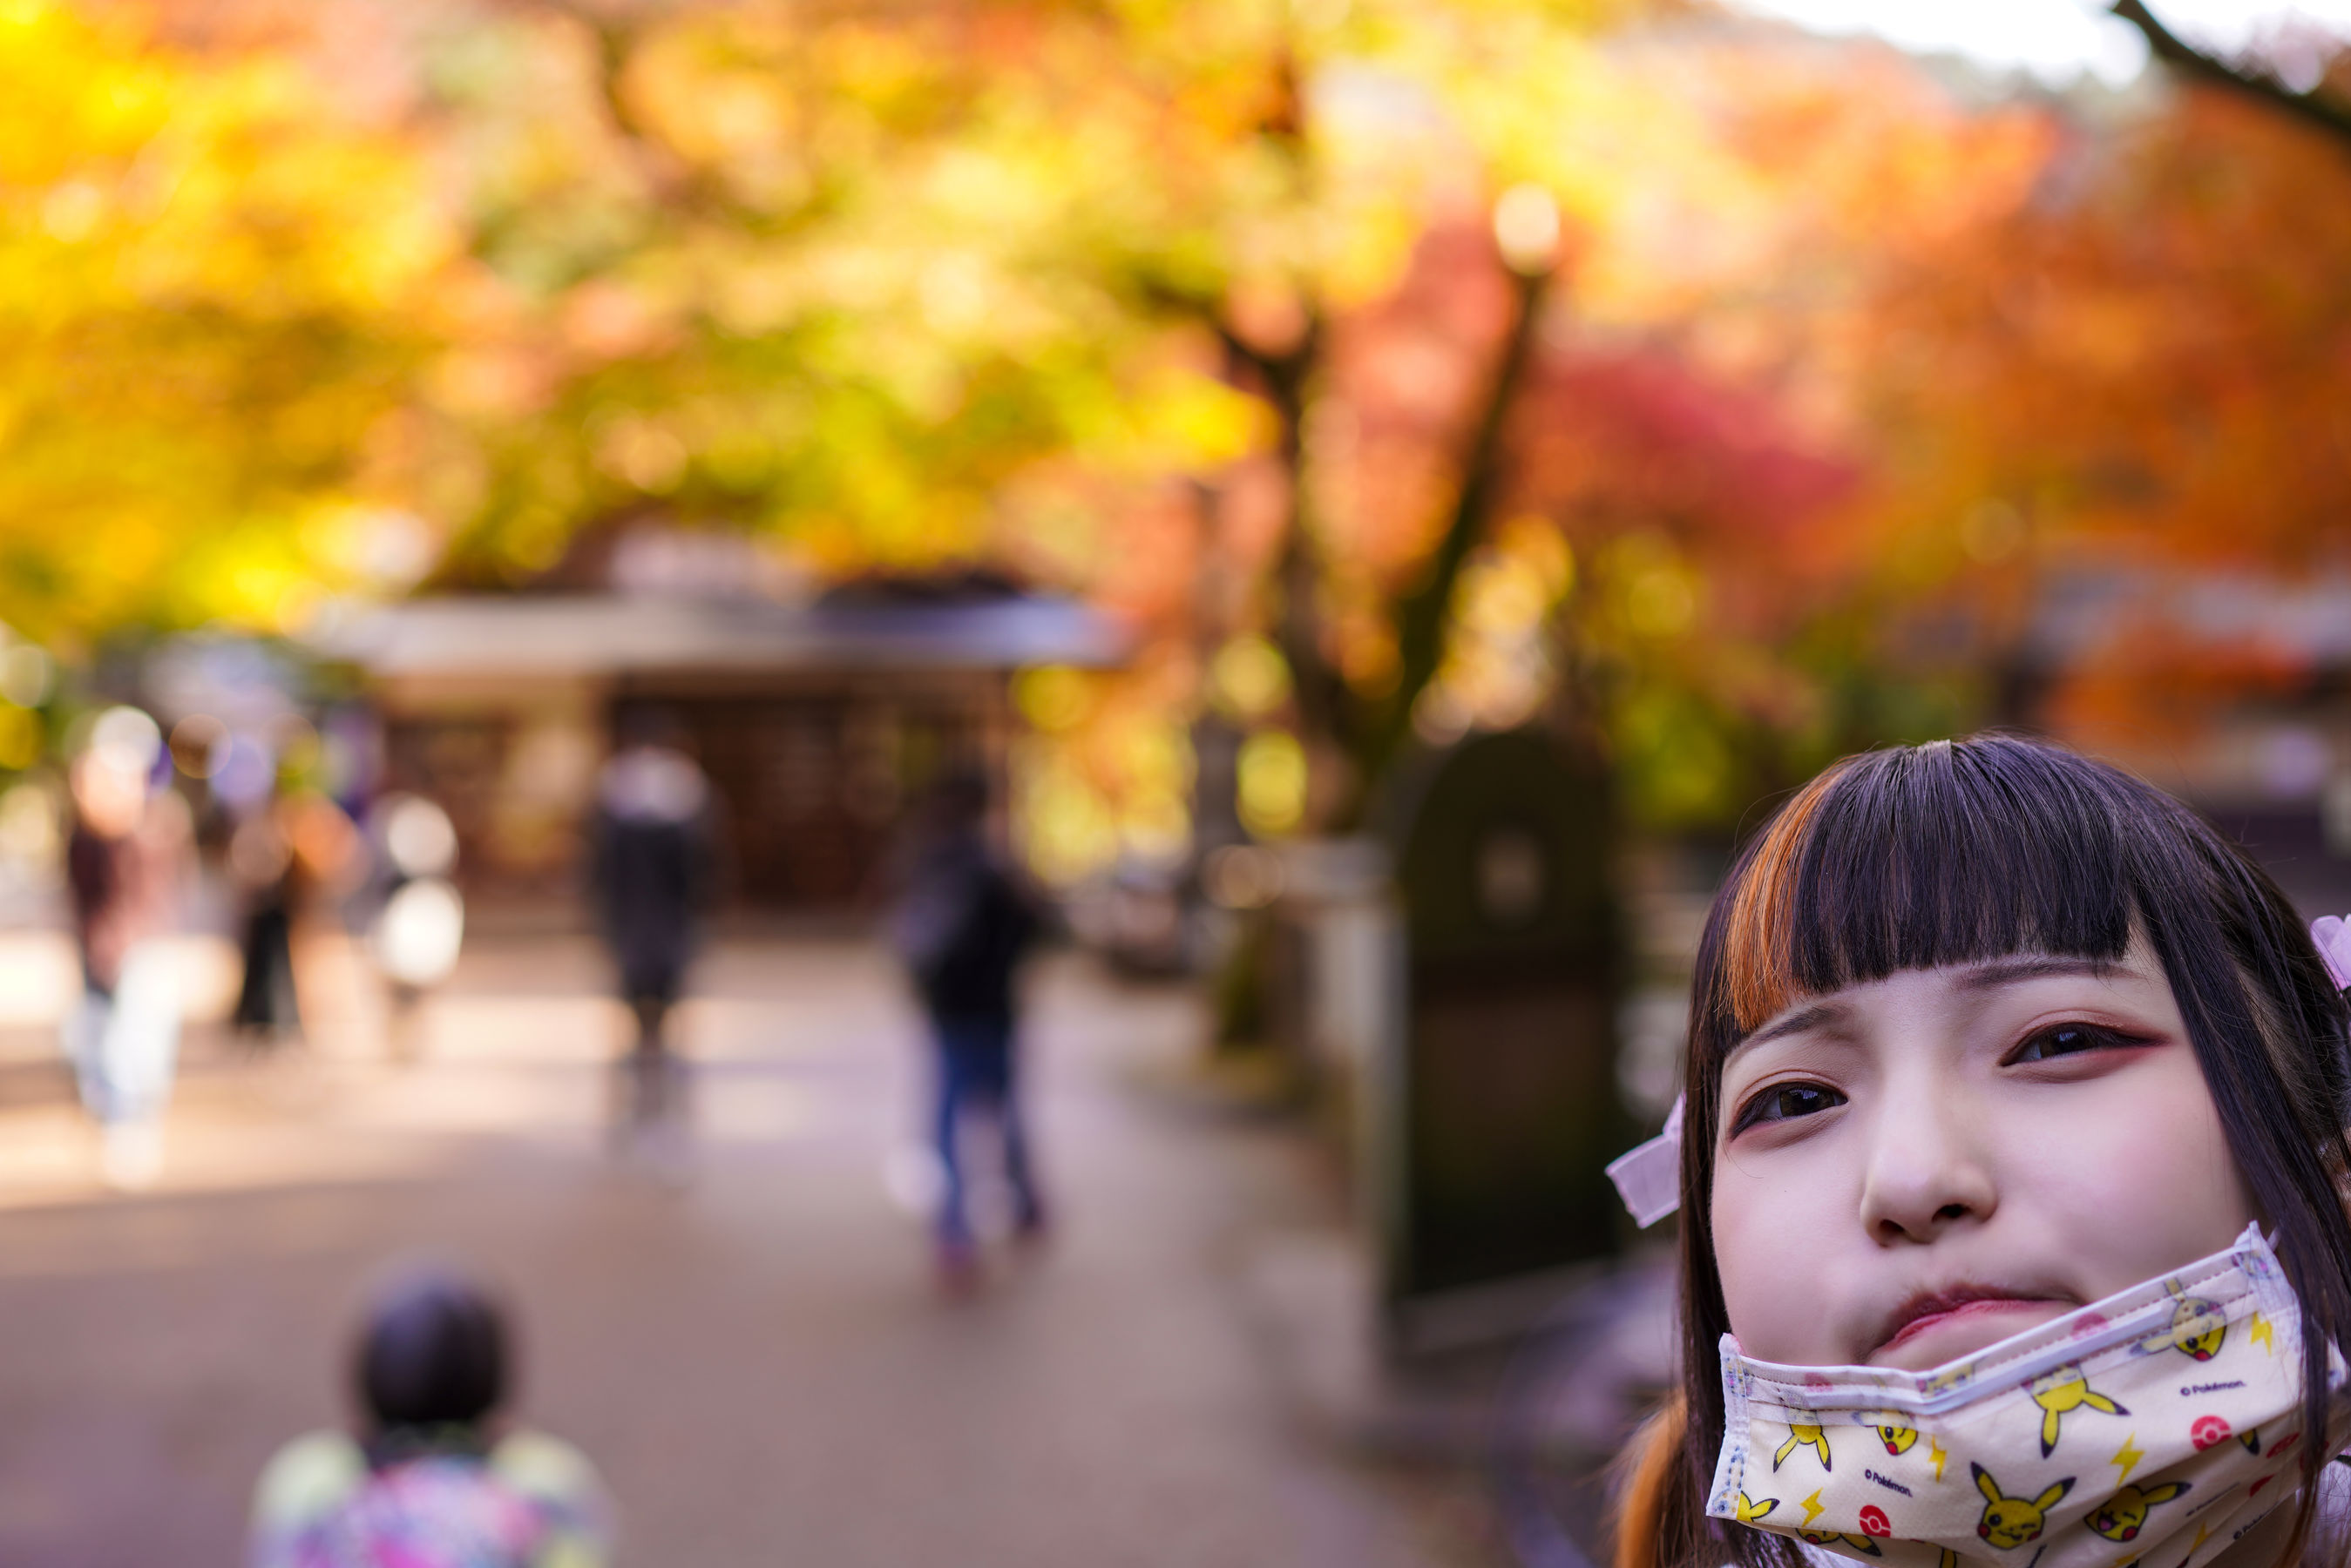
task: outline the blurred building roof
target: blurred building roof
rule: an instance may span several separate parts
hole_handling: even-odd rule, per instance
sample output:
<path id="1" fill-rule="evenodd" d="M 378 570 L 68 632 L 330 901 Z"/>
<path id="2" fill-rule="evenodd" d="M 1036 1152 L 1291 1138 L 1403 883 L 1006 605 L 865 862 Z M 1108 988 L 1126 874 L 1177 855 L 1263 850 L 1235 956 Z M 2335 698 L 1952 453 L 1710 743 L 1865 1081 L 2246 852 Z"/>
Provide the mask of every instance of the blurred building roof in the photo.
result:
<path id="1" fill-rule="evenodd" d="M 1006 670 L 1036 664 L 1113 665 L 1124 660 L 1132 640 L 1125 628 L 1090 606 L 1066 598 L 1029 594 L 942 594 L 887 584 L 867 585 L 798 605 L 758 599 L 589 594 L 450 597 L 417 599 L 360 613 L 313 639 L 323 654 L 357 664 L 375 678 L 590 678 L 661 672 Z"/>

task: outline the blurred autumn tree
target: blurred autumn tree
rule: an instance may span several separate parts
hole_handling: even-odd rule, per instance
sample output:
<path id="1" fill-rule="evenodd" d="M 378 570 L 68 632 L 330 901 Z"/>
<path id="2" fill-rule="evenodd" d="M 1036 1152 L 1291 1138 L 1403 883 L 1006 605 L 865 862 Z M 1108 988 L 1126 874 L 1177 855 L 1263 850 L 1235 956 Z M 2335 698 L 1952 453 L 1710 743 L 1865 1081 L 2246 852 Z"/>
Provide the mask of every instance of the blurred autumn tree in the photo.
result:
<path id="1" fill-rule="evenodd" d="M 2088 744 L 2166 744 L 2191 734 L 2223 708 L 2294 691 L 2309 679 L 2314 641 L 2253 607 L 2343 563 L 2351 504 L 2351 431 L 2341 410 L 2344 367 L 2350 363 L 2351 146 L 2311 105 L 2325 95 L 2252 89 L 2200 71 L 2148 84 L 2154 100 L 2129 112 L 2018 107 L 2006 157 L 1968 182 L 1973 202 L 1906 240 L 1898 226 L 1870 237 L 1870 281 L 1797 358 L 1844 386 L 1842 421 L 1870 462 L 1833 553 L 1888 661 L 1910 670 L 1974 667 L 1973 714 L 2051 727 Z M 2241 588 L 2238 628 L 2211 589 Z"/>
<path id="2" fill-rule="evenodd" d="M 141 18 L 20 0 L 0 8 L 0 615 L 30 635 L 69 639 L 123 623 L 171 622 L 226 610 L 267 627 L 298 618 L 323 586 L 365 574 L 355 553 L 372 504 L 366 475 L 370 441 L 434 346 L 434 288 L 459 243 L 410 138 L 341 117 L 327 86 L 292 59 L 266 51 L 199 59 L 156 46 Z"/>
<path id="3" fill-rule="evenodd" d="M 449 500 L 462 524 L 445 577 L 493 583 L 545 568 L 580 531 L 643 515 L 787 534 L 820 569 L 973 559 L 999 545 L 1003 493 L 1039 461 L 1074 451 L 1110 471 L 1180 472 L 1239 452 L 1253 437 L 1246 403 L 1165 350 L 1083 265 L 1081 169 L 1092 144 L 1067 133 L 1052 99 L 1053 8 L 907 8 L 895 13 L 717 5 L 599 9 L 518 5 L 423 40 L 438 112 L 465 139 L 474 234 L 496 295 L 455 368 L 464 391 L 444 406 L 472 487 Z"/>
<path id="4" fill-rule="evenodd" d="M 2249 100 L 2154 90 L 2105 105 L 1956 91 L 1901 56 L 1625 0 L 840 6 L 573 0 L 442 0 L 403 7 L 17 3 L 0 10 L 0 300 L 18 350 L 0 386 L 0 616 L 46 635 L 214 616 L 292 626 L 321 593 L 406 581 L 427 557 L 451 587 L 528 582 L 580 539 L 645 519 L 767 534 L 820 573 L 988 560 L 1125 607 L 1154 635 L 1144 668 L 1113 694 L 1056 675 L 1027 689 L 1043 729 L 1074 738 L 1051 765 L 1096 769 L 1107 808 L 1066 767 L 1056 820 L 1092 823 L 1065 870 L 1134 842 L 1180 839 L 1186 720 L 1203 692 L 1246 727 L 1277 784 L 1258 820 L 1343 828 L 1399 744 L 1568 706 L 1610 742 L 1645 820 L 1717 825 L 1840 749 L 2012 711 L 2046 585 L 2090 557 L 2302 566 L 2334 546 L 2341 317 L 2340 151 Z"/>
<path id="5" fill-rule="evenodd" d="M 2084 87 L 2065 99 L 1952 84 L 1890 50 L 1766 33 L 1679 39 L 1669 100 L 1691 108 L 1706 134 L 1644 218 L 1675 229 L 1680 259 L 1629 225 L 1603 237 L 1614 258 L 1667 258 L 1662 285 L 1618 276 L 1584 288 L 1585 339 L 1543 363 L 1553 395 L 1579 383 L 1608 391 L 1530 406 L 1511 446 L 1536 502 L 1619 570 L 1621 592 L 1583 593 L 1567 624 L 1583 690 L 1600 693 L 1633 797 L 1652 822 L 1718 822 L 1842 751 L 1992 722 L 2048 725 L 2085 742 L 2182 736 L 2229 705 L 2300 689 L 2319 644 L 2261 613 L 2289 585 L 2342 566 L 2351 478 L 2339 390 L 2351 337 L 2344 210 L 2351 158 L 2325 117 L 2286 104 L 2241 82 L 2156 77 L 2122 99 Z"/>
<path id="6" fill-rule="evenodd" d="M 1958 727 L 1973 694 L 1951 670 L 1889 657 L 1888 601 L 1872 574 L 1898 539 L 1855 543 L 1881 510 L 1874 431 L 1854 398 L 1856 370 L 1871 350 L 1861 318 L 1907 256 L 1925 255 L 1999 212 L 2045 156 L 2051 119 L 2039 109 L 1970 109 L 1901 57 L 1767 30 L 1691 25 L 1636 33 L 1609 46 L 1610 81 L 1639 116 L 1583 115 L 1562 161 L 1611 171 L 1575 187 L 1568 261 L 1539 319 L 1512 315 L 1508 279 L 1470 213 L 1429 227 L 1400 286 L 1343 315 L 1313 426 L 1338 591 L 1341 659 L 1375 680 L 1397 663 L 1383 582 L 1411 581 L 1461 483 L 1467 416 L 1494 417 L 1476 527 L 1441 535 L 1463 552 L 1426 686 L 1405 688 L 1413 727 L 1429 740 L 1521 721 L 1544 707 L 1605 739 L 1635 819 L 1652 827 L 1715 829 L 1844 750 Z M 1486 379 L 1513 324 L 1531 327 L 1514 382 Z M 1950 576 L 1946 566 L 1917 578 L 1922 594 Z"/>
<path id="7" fill-rule="evenodd" d="M 1325 570 L 1324 525 L 1306 516 L 1306 412 L 1321 388 L 1324 321 L 1391 288 L 1437 208 L 1483 214 L 1497 191 L 1537 177 L 1568 195 L 1604 187 L 1552 131 L 1596 108 L 1633 123 L 1584 36 L 1627 7 L 1604 0 L 1343 5 L 805 7 L 766 5 L 440 4 L 396 14 L 353 6 L 27 4 L 11 11 L 18 74 L 118 112 L 111 122 L 21 98 L 56 148 L 11 174 L 26 244 L 24 275 L 92 296 L 20 382 L 73 436 L 45 450 L 57 474 L 10 511 L 56 545 L 14 574 L 16 619 L 59 634 L 223 615 L 261 627 L 297 625 L 323 592 L 402 576 L 423 535 L 443 587 L 498 587 L 544 573 L 579 537 L 647 518 L 774 533 L 820 572 L 1007 557 L 1050 582 L 1113 594 L 1137 561 L 1247 557 L 1215 494 L 1270 468 L 1272 572 L 1243 566 L 1217 626 L 1280 628 L 1300 723 L 1344 797 L 1321 816 L 1347 820 L 1439 659 L 1453 580 L 1483 514 L 1496 433 L 1535 319 L 1531 281 L 1446 420 L 1463 457 L 1425 493 L 1383 576 Z M 1527 190 L 1520 204 L 1535 279 L 1555 240 L 1554 201 Z M 164 286 L 164 251 L 213 292 Z M 212 159 L 192 181 L 166 170 L 172 157 Z M 131 79 L 146 82 L 144 115 L 122 111 Z M 1160 745 L 1158 795 L 1183 763 Z M 152 454 L 121 462 L 131 424 Z"/>
<path id="8" fill-rule="evenodd" d="M 1601 0 L 1294 6 L 1228 5 L 858 8 L 519 5 L 436 46 L 441 97 L 477 140 L 476 247 L 508 301 L 467 352 L 476 487 L 449 575 L 478 581 L 543 568 L 578 531 L 639 514 L 783 530 L 824 566 L 1008 556 L 1044 576 L 1093 587 L 1135 554 L 1130 534 L 1188 522 L 1152 488 L 1202 477 L 1210 514 L 1231 480 L 1270 502 L 1270 561 L 1247 570 L 1228 618 L 1272 627 L 1287 662 L 1293 718 L 1332 781 L 1321 820 L 1352 821 L 1438 661 L 1456 576 L 1489 506 L 1498 436 L 1559 235 L 1555 191 L 1591 205 L 1622 193 L 1558 129 L 1604 112 L 1621 130 L 1636 115 L 1590 51 L 1589 30 L 1630 8 Z M 1436 208 L 1486 205 L 1513 186 L 1527 275 L 1446 421 L 1458 451 L 1383 575 L 1334 582 L 1308 471 L 1308 414 L 1323 389 L 1333 317 L 1393 287 Z M 1192 516 L 1196 556 L 1224 545 L 1222 522 Z"/>
<path id="9" fill-rule="evenodd" d="M 1546 358 L 1512 435 L 1512 503 L 1557 517 L 1583 548 L 1588 577 L 1566 626 L 1579 688 L 1599 708 L 1637 818 L 1656 826 L 1719 828 L 1844 752 L 1966 728 L 1991 709 L 1973 626 L 1954 628 L 1938 600 L 1973 563 L 1947 547 L 1956 519 L 1922 532 L 1899 457 L 1915 434 L 1870 397 L 1871 379 L 1910 347 L 1886 303 L 1908 277 L 1936 275 L 2037 193 L 2064 118 L 2052 104 L 2004 94 L 1970 99 L 1893 49 L 1755 29 L 1685 33 L 1627 53 L 1627 72 L 1684 113 L 1673 169 L 1596 246 L 1582 319 Z"/>

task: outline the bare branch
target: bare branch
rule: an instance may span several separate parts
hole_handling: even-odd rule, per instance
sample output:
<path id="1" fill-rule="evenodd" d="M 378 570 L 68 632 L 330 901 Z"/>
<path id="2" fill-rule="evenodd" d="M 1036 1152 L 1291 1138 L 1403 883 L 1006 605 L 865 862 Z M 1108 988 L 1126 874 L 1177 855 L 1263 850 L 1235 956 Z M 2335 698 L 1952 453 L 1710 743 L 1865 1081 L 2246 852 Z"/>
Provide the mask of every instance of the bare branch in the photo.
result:
<path id="1" fill-rule="evenodd" d="M 1229 367 L 1248 369 L 1269 388 L 1273 387 L 1280 371 L 1280 364 L 1243 338 L 1219 314 L 1212 309 L 1203 309 L 1201 316 L 1225 352 Z"/>
<path id="2" fill-rule="evenodd" d="M 2288 113 L 2345 142 L 2351 142 L 2351 110 L 2323 88 L 2297 93 L 2265 73 L 2246 70 L 2194 47 L 2172 33 L 2140 0 L 2111 0 L 2110 13 L 2139 29 L 2156 57 L 2196 78 L 2228 88 Z"/>

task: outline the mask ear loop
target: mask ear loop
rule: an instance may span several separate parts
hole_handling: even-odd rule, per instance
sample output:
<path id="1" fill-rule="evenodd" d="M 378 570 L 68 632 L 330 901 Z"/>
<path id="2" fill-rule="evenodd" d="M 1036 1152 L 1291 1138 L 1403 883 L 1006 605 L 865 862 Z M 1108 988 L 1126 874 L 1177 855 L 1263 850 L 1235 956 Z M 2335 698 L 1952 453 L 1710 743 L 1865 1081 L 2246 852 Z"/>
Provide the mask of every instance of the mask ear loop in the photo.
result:
<path id="1" fill-rule="evenodd" d="M 1612 1161 L 1604 1169 L 1638 1227 L 1645 1229 L 1678 1209 L 1680 1199 L 1679 1156 L 1685 1099 L 1677 1097 L 1660 1134 Z"/>
<path id="2" fill-rule="evenodd" d="M 2351 990 L 2351 928 L 2342 917 L 2330 915 L 2322 917 L 2311 924 L 2310 933 L 2338 990 Z"/>

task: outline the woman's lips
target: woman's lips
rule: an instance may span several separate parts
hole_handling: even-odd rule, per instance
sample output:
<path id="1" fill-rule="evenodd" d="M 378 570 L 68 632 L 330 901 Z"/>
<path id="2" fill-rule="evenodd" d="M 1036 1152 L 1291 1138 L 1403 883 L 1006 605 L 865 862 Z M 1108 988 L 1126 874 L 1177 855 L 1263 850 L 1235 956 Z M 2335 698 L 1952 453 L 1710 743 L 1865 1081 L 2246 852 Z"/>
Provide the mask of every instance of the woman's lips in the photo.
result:
<path id="1" fill-rule="evenodd" d="M 1948 1303 L 1926 1303 L 1906 1314 L 1906 1321 L 1879 1346 L 1876 1355 L 1890 1355 L 1928 1336 L 1946 1337 L 1945 1330 L 1973 1329 L 1977 1344 L 1951 1350 L 1950 1355 L 1965 1354 L 1966 1350 L 1994 1343 L 2018 1328 L 2001 1328 L 1983 1338 L 1984 1330 L 1997 1326 L 1986 1321 L 2020 1313 L 2047 1317 L 2069 1309 L 2067 1303 L 2047 1298 L 1984 1294 Z"/>

